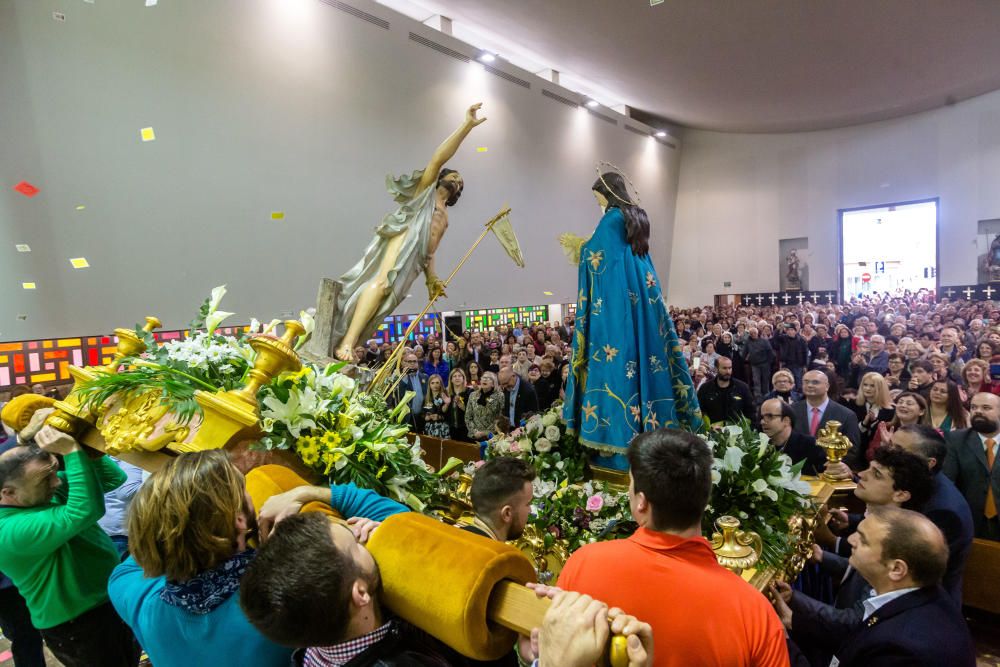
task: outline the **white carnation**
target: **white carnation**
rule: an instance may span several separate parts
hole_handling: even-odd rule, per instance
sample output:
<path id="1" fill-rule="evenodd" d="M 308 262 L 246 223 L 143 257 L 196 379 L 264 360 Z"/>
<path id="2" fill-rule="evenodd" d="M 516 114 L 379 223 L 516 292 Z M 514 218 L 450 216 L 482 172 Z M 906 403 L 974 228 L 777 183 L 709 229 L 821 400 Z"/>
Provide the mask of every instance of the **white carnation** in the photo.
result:
<path id="1" fill-rule="evenodd" d="M 543 425 L 547 427 L 552 426 L 556 424 L 558 420 L 558 415 L 554 412 L 549 412 L 542 416 L 541 420 Z"/>
<path id="2" fill-rule="evenodd" d="M 553 441 L 558 441 L 561 435 L 560 431 L 558 427 L 554 425 L 550 425 L 545 428 L 545 436 L 548 440 Z"/>
<path id="3" fill-rule="evenodd" d="M 537 440 L 534 445 L 535 450 L 539 453 L 546 453 L 550 451 L 552 447 L 551 442 L 547 439 L 543 437 Z"/>

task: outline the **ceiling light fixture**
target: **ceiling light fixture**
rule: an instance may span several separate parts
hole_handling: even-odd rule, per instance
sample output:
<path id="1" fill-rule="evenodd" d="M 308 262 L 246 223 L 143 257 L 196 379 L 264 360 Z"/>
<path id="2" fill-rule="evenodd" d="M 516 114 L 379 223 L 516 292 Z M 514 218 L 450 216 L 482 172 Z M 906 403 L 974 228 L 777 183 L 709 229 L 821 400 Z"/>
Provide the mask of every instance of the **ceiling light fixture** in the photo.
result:
<path id="1" fill-rule="evenodd" d="M 480 62 L 487 63 L 491 63 L 496 60 L 496 56 L 491 53 L 483 51 L 476 57 Z"/>
<path id="2" fill-rule="evenodd" d="M 590 108 L 595 108 L 600 105 L 599 104 L 596 100 L 592 99 L 587 99 L 584 105 Z"/>
<path id="3" fill-rule="evenodd" d="M 666 132 L 662 130 L 659 130 L 654 133 L 654 137 L 660 138 L 664 138 L 667 136 L 667 132 Z"/>

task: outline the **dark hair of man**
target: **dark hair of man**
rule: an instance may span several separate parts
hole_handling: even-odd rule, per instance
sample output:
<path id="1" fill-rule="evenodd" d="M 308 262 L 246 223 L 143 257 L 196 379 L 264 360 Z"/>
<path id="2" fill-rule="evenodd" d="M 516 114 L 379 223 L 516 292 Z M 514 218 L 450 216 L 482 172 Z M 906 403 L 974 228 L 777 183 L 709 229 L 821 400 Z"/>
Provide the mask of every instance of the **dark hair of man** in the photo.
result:
<path id="1" fill-rule="evenodd" d="M 35 445 L 28 445 L 11 448 L 0 460 L 0 489 L 15 485 L 23 479 L 27 465 L 33 461 L 49 463 L 51 459 L 50 455 Z"/>
<path id="2" fill-rule="evenodd" d="M 652 528 L 659 531 L 686 530 L 699 523 L 709 499 L 712 484 L 711 477 L 712 454 L 707 444 L 698 436 L 678 430 L 664 428 L 638 435 L 630 443 L 627 454 L 635 494 L 643 493 L 652 506 Z"/>
<path id="3" fill-rule="evenodd" d="M 732 363 L 732 360 L 728 357 L 723 355 L 719 355 L 715 360 L 715 368 L 718 369 L 721 362 L 726 361 Z"/>
<path id="4" fill-rule="evenodd" d="M 919 519 L 922 515 L 916 512 L 889 506 L 872 507 L 870 510 L 886 528 L 886 534 L 882 544 L 882 562 L 898 559 L 906 563 L 909 574 L 917 586 L 923 587 L 936 585 L 940 583 L 947 569 L 948 551 L 944 546 L 944 541 L 933 543 L 928 540 L 926 534 L 919 527 Z"/>
<path id="5" fill-rule="evenodd" d="M 330 534 L 330 519 L 325 514 L 308 512 L 292 516 L 278 523 L 267 541 L 263 544 L 241 580 L 240 589 L 240 605 L 251 624 L 267 638 L 279 644 L 295 648 L 333 645 L 343 640 L 350 620 L 350 607 L 353 585 L 360 573 L 351 559 L 339 551 Z"/>
<path id="6" fill-rule="evenodd" d="M 918 368 L 922 369 L 928 373 L 934 373 L 934 368 L 930 361 L 923 359 L 919 359 L 911 362 L 910 367 L 911 373 L 914 369 Z"/>
<path id="7" fill-rule="evenodd" d="M 947 445 L 945 439 L 938 430 L 929 425 L 923 424 L 916 424 L 907 426 L 901 426 L 897 431 L 910 433 L 915 436 L 915 444 L 920 456 L 928 460 L 932 458 L 937 460 L 933 471 L 940 471 L 947 454 Z"/>
<path id="8" fill-rule="evenodd" d="M 893 353 L 887 356 L 887 360 L 891 361 L 896 360 L 905 363 L 905 358 L 903 354 L 897 353 Z"/>
<path id="9" fill-rule="evenodd" d="M 454 173 L 458 173 L 455 169 L 443 168 L 439 173 L 437 185 L 446 187 L 450 193 L 449 198 L 444 205 L 451 207 L 455 205 L 461 196 L 464 189 L 464 183 L 460 186 L 455 183 L 442 180 L 448 175 Z"/>
<path id="10" fill-rule="evenodd" d="M 795 424 L 795 417 L 794 412 L 791 407 L 791 405 L 782 400 L 780 403 L 780 407 L 781 419 L 789 419 L 789 424 L 794 430 Z"/>
<path id="11" fill-rule="evenodd" d="M 911 453 L 899 447 L 882 445 L 874 451 L 873 460 L 891 471 L 893 478 L 893 488 L 897 491 L 906 491 L 910 493 L 910 499 L 903 503 L 903 508 L 919 511 L 930 497 L 933 489 L 932 475 L 925 461 L 920 456 Z"/>
<path id="12" fill-rule="evenodd" d="M 523 460 L 511 457 L 498 457 L 488 461 L 475 472 L 471 488 L 471 502 L 477 515 L 491 515 L 510 501 L 511 497 L 523 490 L 526 482 L 530 483 L 536 478 L 536 472 L 533 466 Z"/>
<path id="13" fill-rule="evenodd" d="M 592 190 L 602 195 L 608 201 L 607 209 L 617 208 L 622 212 L 626 225 L 626 239 L 636 256 L 641 257 L 648 255 L 650 228 L 650 224 L 646 211 L 640 207 L 630 204 L 633 200 L 627 189 L 625 180 L 622 175 L 616 172 L 606 172 L 599 177 L 592 186 Z"/>

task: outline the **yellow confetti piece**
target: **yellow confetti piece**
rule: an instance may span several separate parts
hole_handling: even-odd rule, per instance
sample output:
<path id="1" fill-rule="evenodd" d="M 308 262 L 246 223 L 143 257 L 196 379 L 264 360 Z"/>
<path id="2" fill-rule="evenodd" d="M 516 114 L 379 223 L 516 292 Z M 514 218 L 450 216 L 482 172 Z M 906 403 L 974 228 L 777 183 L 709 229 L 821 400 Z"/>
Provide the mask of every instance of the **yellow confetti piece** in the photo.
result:
<path id="1" fill-rule="evenodd" d="M 36 289 L 36 283 L 34 282 L 22 282 L 22 288 L 26 290 L 32 290 Z"/>
<path id="2" fill-rule="evenodd" d="M 154 131 L 152 127 L 141 128 L 140 132 L 141 138 L 143 142 L 155 141 L 155 135 Z"/>
<path id="3" fill-rule="evenodd" d="M 85 205 L 77 205 L 75 208 L 75 210 L 80 211 L 85 210 Z"/>
<path id="4" fill-rule="evenodd" d="M 476 149 L 478 153 L 484 153 L 488 151 L 488 147 L 482 146 L 484 147 L 477 147 L 477 149 Z"/>
<path id="5" fill-rule="evenodd" d="M 16 248 L 17 252 L 22 253 L 26 253 L 31 252 L 30 246 L 26 244 L 16 244 Z"/>
<path id="6" fill-rule="evenodd" d="M 282 211 L 273 211 L 270 215 L 271 219 L 275 221 L 279 221 L 285 219 L 285 213 Z"/>
<path id="7" fill-rule="evenodd" d="M 86 258 L 81 257 L 79 258 L 70 258 L 70 262 L 74 269 L 79 269 L 88 268 L 90 265 Z"/>

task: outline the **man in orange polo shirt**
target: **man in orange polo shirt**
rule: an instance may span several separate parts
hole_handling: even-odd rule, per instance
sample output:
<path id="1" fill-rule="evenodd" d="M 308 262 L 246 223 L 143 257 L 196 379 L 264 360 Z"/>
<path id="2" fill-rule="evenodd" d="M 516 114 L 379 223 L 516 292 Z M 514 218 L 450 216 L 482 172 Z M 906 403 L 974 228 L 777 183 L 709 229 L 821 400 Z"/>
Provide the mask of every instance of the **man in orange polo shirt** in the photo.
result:
<path id="1" fill-rule="evenodd" d="M 656 644 L 655 667 L 740 666 L 773 667 L 790 665 L 783 626 L 767 599 L 740 577 L 718 565 L 710 545 L 701 535 L 702 516 L 711 490 L 712 453 L 707 444 L 697 436 L 670 428 L 637 435 L 628 448 L 631 478 L 629 488 L 630 508 L 639 528 L 630 538 L 586 545 L 571 555 L 558 579 L 560 588 L 590 595 L 650 623 Z"/>

